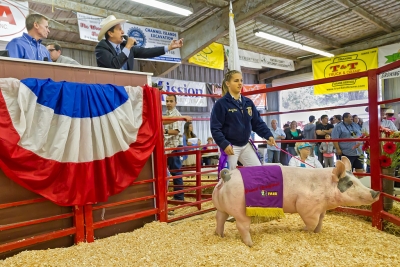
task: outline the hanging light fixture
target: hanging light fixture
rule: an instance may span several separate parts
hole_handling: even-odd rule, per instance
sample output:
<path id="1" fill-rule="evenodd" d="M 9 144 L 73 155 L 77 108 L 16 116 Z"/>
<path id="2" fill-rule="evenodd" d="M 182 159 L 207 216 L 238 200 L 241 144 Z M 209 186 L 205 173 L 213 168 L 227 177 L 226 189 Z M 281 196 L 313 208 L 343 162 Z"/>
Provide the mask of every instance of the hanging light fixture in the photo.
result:
<path id="1" fill-rule="evenodd" d="M 300 49 L 313 53 L 321 55 L 327 57 L 334 57 L 335 55 L 322 50 L 317 49 L 292 41 L 283 38 L 267 33 L 258 30 L 254 30 L 254 34 L 259 37 L 272 41 L 280 43 L 286 45 L 296 48 Z"/>
<path id="2" fill-rule="evenodd" d="M 131 1 L 157 8 L 174 13 L 185 16 L 189 16 L 189 15 L 193 14 L 193 11 L 191 9 L 187 8 L 180 7 L 176 5 L 169 4 L 161 1 L 153 0 L 131 0 Z"/>

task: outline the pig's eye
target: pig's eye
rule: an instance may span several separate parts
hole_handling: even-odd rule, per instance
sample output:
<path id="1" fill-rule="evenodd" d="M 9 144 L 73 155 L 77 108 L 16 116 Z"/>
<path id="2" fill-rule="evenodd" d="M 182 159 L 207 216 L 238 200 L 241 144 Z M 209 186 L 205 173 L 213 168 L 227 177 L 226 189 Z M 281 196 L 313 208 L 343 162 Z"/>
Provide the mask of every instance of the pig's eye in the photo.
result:
<path id="1" fill-rule="evenodd" d="M 351 182 L 350 180 L 347 184 L 348 187 L 351 187 L 353 184 L 352 180 Z"/>

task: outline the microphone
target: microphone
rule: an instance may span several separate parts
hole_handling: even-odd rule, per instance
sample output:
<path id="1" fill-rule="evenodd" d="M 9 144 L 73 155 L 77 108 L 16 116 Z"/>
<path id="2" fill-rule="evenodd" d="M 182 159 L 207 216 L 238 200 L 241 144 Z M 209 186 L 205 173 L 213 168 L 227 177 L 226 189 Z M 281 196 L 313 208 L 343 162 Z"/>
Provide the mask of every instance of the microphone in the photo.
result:
<path id="1" fill-rule="evenodd" d="M 126 35 L 124 35 L 122 36 L 124 40 L 123 43 L 125 43 L 125 45 L 129 37 Z M 135 40 L 134 45 L 137 45 L 136 41 Z"/>
<path id="2" fill-rule="evenodd" d="M 49 57 L 44 57 L 44 61 L 49 61 L 48 58 Z"/>

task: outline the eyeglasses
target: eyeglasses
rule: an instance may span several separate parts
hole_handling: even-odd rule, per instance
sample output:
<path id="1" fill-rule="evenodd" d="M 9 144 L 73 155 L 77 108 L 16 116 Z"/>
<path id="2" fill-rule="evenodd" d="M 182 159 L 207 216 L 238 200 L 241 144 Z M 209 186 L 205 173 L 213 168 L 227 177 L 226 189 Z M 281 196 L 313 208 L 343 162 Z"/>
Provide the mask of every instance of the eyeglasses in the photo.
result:
<path id="1" fill-rule="evenodd" d="M 48 49 L 49 52 L 52 52 L 56 50 L 57 49 Z"/>

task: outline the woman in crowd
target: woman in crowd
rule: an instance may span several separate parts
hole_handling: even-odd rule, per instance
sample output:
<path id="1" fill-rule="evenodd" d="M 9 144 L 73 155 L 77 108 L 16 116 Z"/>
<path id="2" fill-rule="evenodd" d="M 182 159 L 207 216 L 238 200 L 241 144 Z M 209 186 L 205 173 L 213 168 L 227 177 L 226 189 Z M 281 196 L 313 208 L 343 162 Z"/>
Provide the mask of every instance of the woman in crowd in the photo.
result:
<path id="1" fill-rule="evenodd" d="M 310 156 L 312 145 L 308 143 L 302 142 L 296 142 L 295 145 L 295 149 L 298 156 L 299 157 L 292 157 L 290 161 L 289 162 L 289 166 L 295 167 L 314 168 L 323 168 L 321 164 L 318 159 L 318 158 Z"/>
<path id="2" fill-rule="evenodd" d="M 197 146 L 201 144 L 200 139 L 197 139 L 195 134 L 193 132 L 193 126 L 192 122 L 186 122 L 184 125 L 183 142 L 184 146 Z M 187 166 L 194 166 L 196 163 L 196 155 L 192 154 L 187 156 L 184 156 L 184 161 L 183 159 L 182 165 Z M 197 141 L 195 142 L 194 143 L 194 138 Z"/>
<path id="3" fill-rule="evenodd" d="M 303 135 L 300 129 L 297 129 L 297 123 L 296 121 L 292 121 L 290 124 L 290 128 L 286 129 L 285 128 L 286 139 L 284 140 L 300 140 L 304 139 Z M 288 143 L 288 149 L 287 147 L 288 152 L 292 155 L 296 155 L 295 147 L 295 143 Z M 290 160 L 290 155 L 289 158 Z"/>
<path id="4" fill-rule="evenodd" d="M 277 145 L 270 130 L 260 116 L 260 115 L 251 99 L 241 95 L 241 91 L 243 86 L 243 81 L 241 72 L 233 70 L 226 73 L 222 84 L 222 93 L 223 97 L 216 102 L 212 110 L 210 121 L 210 126 L 212 135 L 216 143 L 220 147 L 221 155 L 219 165 L 224 167 L 227 161 L 229 169 L 236 169 L 238 159 L 244 166 L 260 166 L 261 164 L 259 157 L 256 153 L 254 144 L 249 141 L 251 132 L 254 131 L 261 137 L 266 139 L 269 145 Z"/>

